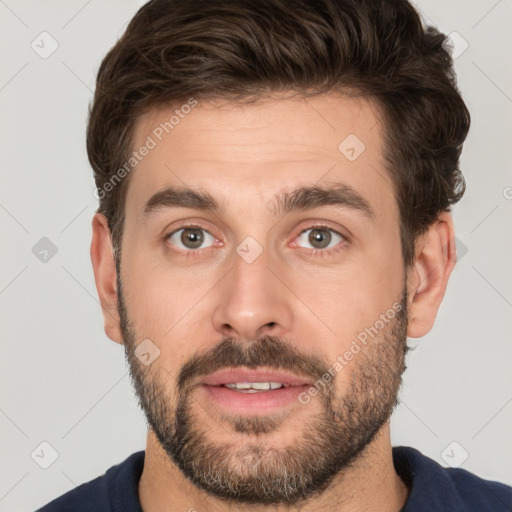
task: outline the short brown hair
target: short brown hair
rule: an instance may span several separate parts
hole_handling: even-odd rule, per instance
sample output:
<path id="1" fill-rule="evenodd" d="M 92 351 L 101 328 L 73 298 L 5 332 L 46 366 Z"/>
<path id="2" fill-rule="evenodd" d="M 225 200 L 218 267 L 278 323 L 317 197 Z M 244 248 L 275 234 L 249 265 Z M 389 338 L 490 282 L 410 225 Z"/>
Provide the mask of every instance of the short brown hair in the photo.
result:
<path id="1" fill-rule="evenodd" d="M 164 0 L 151 0 L 136 13 L 122 36 L 101 62 L 87 128 L 87 150 L 98 191 L 102 190 L 98 210 L 108 218 L 115 254 L 120 257 L 126 193 L 129 175 L 106 193 L 104 186 L 127 160 L 132 149 L 134 128 L 138 117 L 152 108 L 194 98 L 222 98 L 232 101 L 251 101 L 275 91 L 315 94 L 349 90 L 376 100 L 384 117 L 385 158 L 399 208 L 403 260 L 407 267 L 414 262 L 415 239 L 462 197 L 466 184 L 458 168 L 460 153 L 470 125 L 470 115 L 457 87 L 452 59 L 446 48 L 447 37 L 431 26 L 424 28 L 416 11 L 407 0 Z"/>

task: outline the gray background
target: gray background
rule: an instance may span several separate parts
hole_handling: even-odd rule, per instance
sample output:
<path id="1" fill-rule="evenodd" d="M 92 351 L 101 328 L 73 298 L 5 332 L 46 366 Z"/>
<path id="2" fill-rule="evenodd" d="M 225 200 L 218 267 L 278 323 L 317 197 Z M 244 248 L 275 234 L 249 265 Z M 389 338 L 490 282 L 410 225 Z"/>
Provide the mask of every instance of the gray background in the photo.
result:
<path id="1" fill-rule="evenodd" d="M 133 396 L 122 348 L 105 337 L 90 259 L 91 219 L 97 206 L 92 175 L 85 153 L 85 122 L 96 73 L 101 60 L 142 2 L 119 0 L 28 1 L 0 0 L 1 73 L 0 80 L 2 186 L 0 190 L 2 257 L 0 268 L 0 294 L 2 322 L 0 421 L 0 511 L 30 511 L 83 482 L 88 481 L 145 446 L 145 422 Z M 417 349 L 409 355 L 400 404 L 392 418 L 392 445 L 410 445 L 444 465 L 460 466 L 485 478 L 512 483 L 512 433 L 511 333 L 512 177 L 511 173 L 512 73 L 510 68 L 512 0 L 445 1 L 424 0 L 416 3 L 427 19 L 447 33 L 458 32 L 456 68 L 462 92 L 472 114 L 472 128 L 461 159 L 467 183 L 466 197 L 453 209 L 460 256 L 433 330 L 421 340 L 409 340 Z M 42 252 L 49 245 L 46 236 L 57 249 L 56 254 Z M 44 56 L 54 41 L 59 45 L 53 54 Z M 52 462 L 53 449 L 59 456 Z"/>

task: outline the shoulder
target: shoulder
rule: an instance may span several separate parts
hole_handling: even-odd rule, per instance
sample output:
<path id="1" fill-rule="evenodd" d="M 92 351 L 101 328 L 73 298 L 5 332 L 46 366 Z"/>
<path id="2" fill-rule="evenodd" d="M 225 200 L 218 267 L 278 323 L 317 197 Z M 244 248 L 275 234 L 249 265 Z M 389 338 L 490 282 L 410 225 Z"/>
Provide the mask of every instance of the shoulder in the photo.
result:
<path id="1" fill-rule="evenodd" d="M 78 486 L 40 508 L 35 512 L 66 512 L 113 511 L 122 510 L 126 512 L 138 512 L 140 508 L 138 497 L 138 483 L 143 467 L 145 451 L 139 451 L 131 455 L 122 462 L 111 467 L 102 475 Z"/>
<path id="2" fill-rule="evenodd" d="M 462 512 L 479 512 L 483 511 L 504 512 L 512 512 L 512 487 L 500 482 L 484 479 L 462 468 L 446 468 L 415 449 L 410 447 L 401 446 L 393 448 L 393 459 L 396 471 L 410 489 L 409 497 L 402 512 L 420 512 L 434 510 L 439 511 Z"/>
<path id="3" fill-rule="evenodd" d="M 466 506 L 468 510 L 491 510 L 497 512 L 512 512 L 512 487 L 497 481 L 483 479 L 464 469 L 460 468 L 447 468 L 446 471 L 454 486 L 461 500 Z"/>

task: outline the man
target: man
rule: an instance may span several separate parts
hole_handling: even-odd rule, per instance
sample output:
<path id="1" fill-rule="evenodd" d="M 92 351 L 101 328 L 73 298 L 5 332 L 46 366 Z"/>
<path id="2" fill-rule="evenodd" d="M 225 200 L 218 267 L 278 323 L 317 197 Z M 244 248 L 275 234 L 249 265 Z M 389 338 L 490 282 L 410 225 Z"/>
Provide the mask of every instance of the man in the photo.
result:
<path id="1" fill-rule="evenodd" d="M 458 92 L 444 34 L 425 28 L 407 0 L 257 0 L 153 0 L 140 9 L 100 67 L 88 128 L 87 146 L 101 204 L 93 220 L 92 261 L 108 337 L 124 346 L 136 393 L 149 425 L 146 451 L 135 453 L 100 477 L 55 500 L 40 510 L 164 511 L 294 510 L 407 512 L 512 510 L 512 489 L 502 483 L 484 480 L 462 469 L 446 469 L 411 447 L 391 447 L 389 423 L 405 370 L 406 337 L 423 337 L 432 327 L 456 260 L 451 206 L 463 196 L 465 184 L 457 164 L 469 126 L 469 113 Z"/>

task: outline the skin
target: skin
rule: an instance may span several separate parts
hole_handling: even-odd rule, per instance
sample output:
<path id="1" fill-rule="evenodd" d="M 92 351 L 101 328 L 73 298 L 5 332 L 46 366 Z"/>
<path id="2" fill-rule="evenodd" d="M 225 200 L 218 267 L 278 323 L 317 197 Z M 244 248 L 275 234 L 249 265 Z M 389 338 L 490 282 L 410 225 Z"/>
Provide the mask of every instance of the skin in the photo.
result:
<path id="1" fill-rule="evenodd" d="M 315 352 L 330 367 L 364 328 L 371 325 L 400 298 L 407 283 L 408 337 L 419 338 L 430 332 L 456 260 L 453 222 L 450 213 L 445 213 L 417 240 L 415 265 L 405 270 L 401 253 L 398 206 L 382 158 L 382 129 L 376 106 L 367 100 L 327 93 L 309 100 L 271 96 L 258 103 L 244 106 L 220 101 L 201 102 L 132 170 L 127 195 L 120 275 L 125 306 L 135 340 L 152 339 L 161 354 L 144 372 L 164 389 L 170 405 L 177 406 L 176 379 L 184 365 L 194 356 L 214 349 L 229 336 L 245 346 L 265 335 L 278 337 L 306 357 Z M 301 505 L 300 510 L 325 510 L 398 512 L 406 502 L 408 490 L 393 467 L 389 421 L 385 421 L 369 444 L 323 490 Z M 249 505 L 224 501 L 195 486 L 171 460 L 151 427 L 148 432 L 145 464 L 139 486 L 140 501 L 144 512 L 184 510 L 299 510 L 295 505 Z M 120 344 L 127 343 L 127 330 L 121 326 L 115 265 L 109 229 L 104 215 L 94 214 L 91 256 L 107 337 Z M 329 206 L 277 216 L 267 207 L 277 193 L 301 185 L 326 184 L 340 182 L 352 186 L 371 206 L 376 215 L 373 223 L 356 211 Z M 184 208 L 163 210 L 144 222 L 142 212 L 146 201 L 156 192 L 172 184 L 205 190 L 227 205 L 222 214 Z M 233 431 L 233 423 L 196 390 L 192 404 L 196 428 L 206 428 L 209 442 L 241 450 L 256 434 Z M 278 428 L 258 439 L 265 447 L 279 449 L 294 445 L 322 410 L 321 397 L 314 397 L 308 405 L 289 405 Z M 298 238 L 301 232 L 320 223 L 349 236 L 349 243 L 340 251 L 317 256 L 307 237 Z M 214 246 L 210 237 L 193 257 L 187 258 L 187 248 L 177 242 L 176 253 L 169 252 L 170 240 L 164 236 L 179 229 L 187 222 L 198 224 L 221 243 Z M 362 373 L 367 360 L 365 355 L 354 357 L 335 378 L 331 390 L 338 403 L 351 395 L 350 379 Z M 138 119 L 133 147 L 139 148 L 156 127 L 171 116 L 173 108 L 156 109 Z M 356 134 L 367 148 L 351 163 L 337 148 L 348 134 Z M 249 235 L 263 247 L 263 253 L 249 265 L 234 250 Z M 397 364 L 395 376 L 402 372 Z"/>

